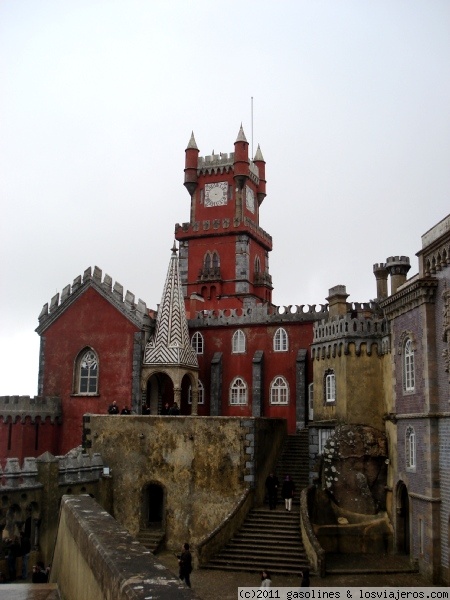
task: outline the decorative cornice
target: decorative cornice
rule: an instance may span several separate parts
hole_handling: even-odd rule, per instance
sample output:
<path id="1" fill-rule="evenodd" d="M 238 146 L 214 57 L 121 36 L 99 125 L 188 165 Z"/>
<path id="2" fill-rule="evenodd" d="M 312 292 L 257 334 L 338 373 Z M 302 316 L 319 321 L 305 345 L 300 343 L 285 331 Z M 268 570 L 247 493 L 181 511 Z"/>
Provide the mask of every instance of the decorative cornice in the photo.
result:
<path id="1" fill-rule="evenodd" d="M 403 285 L 399 291 L 381 302 L 380 305 L 389 321 L 426 303 L 435 303 L 436 291 L 439 281 L 434 278 L 430 277 L 428 278 L 416 278 L 409 284 Z"/>

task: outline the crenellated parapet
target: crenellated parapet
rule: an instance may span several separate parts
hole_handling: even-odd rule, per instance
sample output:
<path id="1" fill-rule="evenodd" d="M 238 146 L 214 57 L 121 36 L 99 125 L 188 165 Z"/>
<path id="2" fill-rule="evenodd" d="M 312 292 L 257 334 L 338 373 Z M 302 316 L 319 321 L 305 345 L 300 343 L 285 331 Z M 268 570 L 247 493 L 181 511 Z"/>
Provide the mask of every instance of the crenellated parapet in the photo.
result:
<path id="1" fill-rule="evenodd" d="M 69 284 L 64 287 L 60 295 L 58 292 L 49 303 L 44 304 L 39 317 L 39 325 L 36 331 L 40 334 L 65 310 L 83 293 L 90 287 L 94 288 L 106 299 L 140 328 L 150 325 L 151 319 L 145 302 L 140 299 L 136 302 L 135 295 L 127 290 L 124 295 L 124 288 L 119 282 L 113 282 L 112 278 L 106 273 L 103 278 L 102 270 L 96 266 L 92 272 L 91 266 L 85 270 L 83 276 L 79 275 L 73 281 L 72 285 Z"/>
<path id="2" fill-rule="evenodd" d="M 321 305 L 319 310 L 316 309 L 316 305 L 290 305 L 282 307 L 266 304 L 258 304 L 235 309 L 205 310 L 196 312 L 196 315 L 194 319 L 189 320 L 189 327 L 191 328 L 231 325 L 257 324 L 270 323 L 306 322 L 322 320 L 327 313 L 327 305 Z"/>
<path id="3" fill-rule="evenodd" d="M 100 454 L 95 453 L 91 456 L 83 452 L 81 447 L 71 450 L 67 455 L 55 457 L 48 452 L 38 458 L 26 457 L 21 465 L 18 458 L 7 458 L 4 467 L 0 466 L 0 490 L 39 489 L 44 486 L 39 480 L 38 463 L 44 463 L 58 461 L 58 484 L 63 486 L 98 481 L 103 473 L 103 461 Z"/>
<path id="4" fill-rule="evenodd" d="M 42 397 L 38 396 L 34 397 L 26 396 L 2 396 L 0 399 L 0 416 L 5 423 L 9 418 L 13 423 L 19 420 L 23 423 L 29 417 L 33 423 L 38 417 L 43 423 L 48 417 L 52 423 L 59 422 L 62 414 L 61 401 L 60 397 Z"/>
<path id="5" fill-rule="evenodd" d="M 389 352 L 389 324 L 385 318 L 375 315 L 370 318 L 358 315 L 357 311 L 353 310 L 345 315 L 335 319 L 324 319 L 314 324 L 313 333 L 312 356 L 317 359 L 339 356 L 343 353 L 349 354 L 350 345 L 354 345 L 356 355 L 360 357 L 363 346 L 368 356 L 372 355 L 372 346 L 376 346 L 378 356 Z"/>
<path id="6" fill-rule="evenodd" d="M 83 452 L 81 446 L 72 450 L 64 456 L 57 457 L 59 463 L 58 468 L 58 481 L 59 485 L 75 484 L 84 482 L 97 481 L 100 477 L 103 471 L 103 463 L 100 453 L 95 453 L 91 456 Z"/>
<path id="7" fill-rule="evenodd" d="M 175 233 L 176 239 L 181 240 L 187 239 L 201 235 L 208 231 L 215 235 L 230 233 L 230 230 L 237 234 L 242 233 L 248 234 L 250 232 L 258 241 L 262 242 L 266 249 L 272 249 L 272 238 L 265 230 L 258 226 L 255 222 L 245 216 L 243 220 L 227 218 L 198 221 L 192 223 L 186 222 L 182 224 L 177 223 L 175 226 Z"/>
<path id="8" fill-rule="evenodd" d="M 24 459 L 23 463 L 21 466 L 18 458 L 7 458 L 3 471 L 0 464 L 0 489 L 3 491 L 7 490 L 28 489 L 39 489 L 44 486 L 38 480 L 38 471 L 36 463 L 36 458 L 29 457 Z"/>
<path id="9" fill-rule="evenodd" d="M 231 170 L 233 170 L 235 159 L 235 152 L 223 153 L 208 155 L 203 157 L 201 156 L 198 157 L 197 173 L 198 175 L 227 173 Z M 258 185 L 259 183 L 259 168 L 253 161 L 249 161 L 250 178 Z"/>

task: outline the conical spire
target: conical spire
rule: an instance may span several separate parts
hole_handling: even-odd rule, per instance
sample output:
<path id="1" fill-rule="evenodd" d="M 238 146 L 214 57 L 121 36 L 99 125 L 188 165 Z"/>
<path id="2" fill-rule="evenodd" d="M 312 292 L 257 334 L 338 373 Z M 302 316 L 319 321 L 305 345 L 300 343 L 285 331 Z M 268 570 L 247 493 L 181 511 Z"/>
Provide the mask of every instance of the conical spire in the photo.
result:
<path id="1" fill-rule="evenodd" d="M 158 312 L 155 333 L 146 346 L 144 358 L 144 365 L 184 366 L 198 368 L 197 356 L 190 343 L 189 335 L 179 270 L 179 265 L 175 241 L 174 243 L 161 301 Z"/>
<path id="2" fill-rule="evenodd" d="M 253 160 L 256 162 L 257 161 L 264 161 L 264 160 L 260 147 L 259 143 L 257 149 L 257 150 Z"/>
<path id="3" fill-rule="evenodd" d="M 194 132 L 192 131 L 190 139 L 188 145 L 186 149 L 193 149 L 198 150 L 198 149 L 194 135 Z"/>
<path id="4" fill-rule="evenodd" d="M 248 143 L 243 129 L 242 122 L 240 128 L 236 141 L 237 142 L 244 142 Z"/>

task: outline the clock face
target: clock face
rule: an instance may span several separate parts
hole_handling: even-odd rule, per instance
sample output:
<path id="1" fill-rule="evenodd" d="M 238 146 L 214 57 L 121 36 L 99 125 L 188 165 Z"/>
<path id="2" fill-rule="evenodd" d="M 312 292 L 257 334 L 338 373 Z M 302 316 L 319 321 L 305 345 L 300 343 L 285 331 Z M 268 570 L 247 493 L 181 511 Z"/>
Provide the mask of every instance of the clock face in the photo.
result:
<path id="1" fill-rule="evenodd" d="M 228 194 L 228 182 L 219 182 L 217 183 L 213 183 L 205 184 L 205 196 L 204 203 L 206 207 L 222 206 L 227 204 Z"/>
<path id="2" fill-rule="evenodd" d="M 249 211 L 250 210 L 253 214 L 255 210 L 255 199 L 253 190 L 248 186 L 246 186 L 246 205 Z"/>

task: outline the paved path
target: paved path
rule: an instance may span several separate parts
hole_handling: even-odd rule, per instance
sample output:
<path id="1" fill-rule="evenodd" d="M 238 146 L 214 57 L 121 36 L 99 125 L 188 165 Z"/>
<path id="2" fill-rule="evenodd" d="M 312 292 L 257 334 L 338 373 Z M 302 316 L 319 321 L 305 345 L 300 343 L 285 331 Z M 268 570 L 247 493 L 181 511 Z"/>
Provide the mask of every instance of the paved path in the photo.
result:
<path id="1" fill-rule="evenodd" d="M 200 569 L 193 572 L 191 576 L 192 588 L 201 600 L 237 600 L 239 587 L 257 587 L 261 584 L 257 573 L 234 572 Z M 324 578 L 311 577 L 311 587 L 383 587 L 388 586 L 401 587 L 405 586 L 412 587 L 424 587 L 431 586 L 418 573 L 375 573 L 371 574 L 360 574 L 330 575 Z M 272 586 L 298 588 L 300 581 L 298 577 L 278 576 L 272 579 Z M 158 560 L 177 575 L 178 570 L 177 559 L 173 554 L 165 552 L 157 555 Z M 385 560 L 380 560 L 380 570 L 388 568 L 393 556 L 387 556 Z"/>

